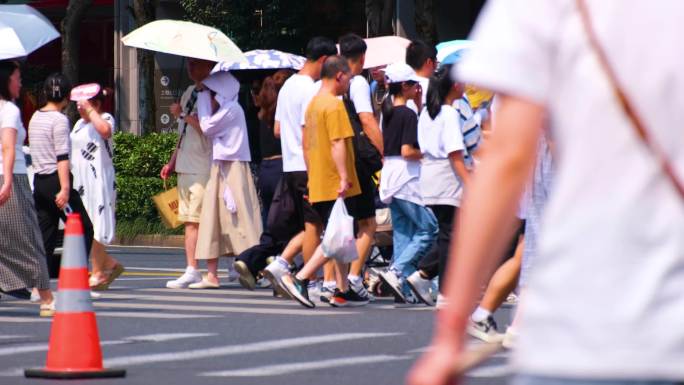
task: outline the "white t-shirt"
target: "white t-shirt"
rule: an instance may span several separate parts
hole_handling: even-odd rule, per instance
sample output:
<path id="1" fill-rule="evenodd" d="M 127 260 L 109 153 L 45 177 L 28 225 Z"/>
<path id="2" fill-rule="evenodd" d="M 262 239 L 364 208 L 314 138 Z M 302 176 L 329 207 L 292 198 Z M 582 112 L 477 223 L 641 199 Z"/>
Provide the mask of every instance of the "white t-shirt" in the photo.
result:
<path id="1" fill-rule="evenodd" d="M 684 204 L 650 152 L 638 138 L 620 106 L 589 42 L 573 0 L 491 0 L 487 4 L 473 34 L 476 44 L 457 71 L 461 79 L 498 92 L 514 95 L 546 106 L 556 150 L 556 176 L 542 224 L 539 251 L 523 302 L 520 336 L 514 360 L 518 370 L 525 373 L 561 377 L 684 380 Z M 588 1 L 594 28 L 621 83 L 655 140 L 670 159 L 680 178 L 684 180 L 684 70 L 684 50 L 676 49 L 684 30 L 684 1 L 645 2 L 640 0 Z M 646 33 L 657 26 L 658 38 Z"/>
<path id="2" fill-rule="evenodd" d="M 418 79 L 419 79 L 419 83 L 422 89 L 422 105 L 425 106 L 427 98 L 427 94 L 430 82 L 428 78 L 417 75 Z M 418 108 L 413 100 L 408 100 L 406 104 L 409 108 L 413 110 L 417 115 L 420 115 Z"/>
<path id="3" fill-rule="evenodd" d="M 445 205 L 460 206 L 462 191 L 462 185 L 454 170 L 448 157 L 450 153 L 465 150 L 458 112 L 451 106 L 444 105 L 433 121 L 425 108 L 419 118 L 418 125 L 418 143 L 424 156 L 421 167 L 420 180 L 423 202 L 427 205 Z"/>
<path id="4" fill-rule="evenodd" d="M 350 86 L 350 99 L 353 103 L 357 114 L 364 113 L 373 113 L 373 108 L 371 102 L 370 86 L 364 77 L 360 75 L 356 75 L 351 79 Z"/>
<path id="5" fill-rule="evenodd" d="M 284 84 L 279 93 L 276 110 L 275 120 L 280 123 L 280 127 L 281 145 L 283 157 L 283 172 L 306 171 L 306 167 L 303 154 L 302 139 L 302 134 L 303 104 L 310 99 L 311 91 L 315 81 L 310 77 L 305 75 L 295 74 L 288 79 Z"/>
<path id="6" fill-rule="evenodd" d="M 355 107 L 357 114 L 366 112 L 373 113 L 373 110 L 370 97 L 370 86 L 362 75 L 356 75 L 351 79 L 350 84 L 349 96 Z M 302 105 L 302 125 L 305 125 L 305 116 L 308 106 L 315 95 L 319 92 L 323 82 L 319 79 L 310 90 L 310 94 L 307 96 L 306 100 Z M 342 96 L 338 96 L 339 99 L 342 99 Z"/>
<path id="7" fill-rule="evenodd" d="M 21 116 L 20 111 L 14 103 L 2 100 L 0 100 L 0 129 L 7 128 L 12 128 L 17 131 L 15 149 L 15 156 L 13 172 L 15 174 L 27 174 L 27 169 L 26 162 L 22 147 L 27 135 L 26 131 L 21 120 Z M 3 175 L 2 158 L 2 151 L 0 151 L 0 175 Z M 0 138 L 0 145 L 2 143 Z"/>

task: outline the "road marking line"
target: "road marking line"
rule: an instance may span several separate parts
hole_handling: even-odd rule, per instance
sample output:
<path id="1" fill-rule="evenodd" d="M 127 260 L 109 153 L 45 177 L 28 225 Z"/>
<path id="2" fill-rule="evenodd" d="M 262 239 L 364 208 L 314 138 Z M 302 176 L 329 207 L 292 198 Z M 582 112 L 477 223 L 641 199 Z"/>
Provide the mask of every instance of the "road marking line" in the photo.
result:
<path id="1" fill-rule="evenodd" d="M 139 292 L 151 292 L 172 293 L 193 294 L 216 295 L 220 295 L 224 296 L 228 295 L 247 296 L 265 297 L 274 298 L 270 289 L 250 291 L 241 288 L 238 290 L 230 290 L 234 288 L 238 289 L 238 286 L 233 287 L 227 286 L 220 289 L 199 289 L 195 290 L 191 289 L 180 289 L 158 288 L 143 288 L 134 291 Z M 292 301 L 284 301 L 288 303 Z"/>
<path id="2" fill-rule="evenodd" d="M 345 357 L 319 361 L 290 363 L 232 370 L 210 372 L 198 374 L 201 376 L 226 377 L 260 377 L 273 376 L 317 370 L 342 367 L 393 361 L 408 360 L 413 358 L 410 356 L 374 355 L 373 356 Z"/>
<path id="3" fill-rule="evenodd" d="M 155 354 L 148 354 L 118 357 L 104 360 L 105 367 L 124 367 L 156 363 L 195 360 L 223 356 L 253 353 L 293 348 L 320 344 L 363 339 L 393 337 L 403 335 L 403 333 L 345 333 L 282 339 L 243 344 L 192 350 L 185 350 L 174 352 Z"/>
<path id="4" fill-rule="evenodd" d="M 28 345 L 16 346 L 12 347 L 0 348 L 0 356 L 4 356 L 25 353 L 30 353 L 44 351 L 48 351 L 48 344 L 30 344 Z M 109 346 L 127 344 L 132 343 L 132 341 L 102 341 L 100 346 Z"/>
<path id="5" fill-rule="evenodd" d="M 142 342 L 163 342 L 177 340 L 182 339 L 195 338 L 216 336 L 219 334 L 213 333 L 158 333 L 160 334 L 155 334 L 135 336 L 123 338 L 127 341 Z"/>
<path id="6" fill-rule="evenodd" d="M 0 317 L 0 322 L 13 323 L 17 323 L 38 322 L 49 322 L 52 320 L 44 318 L 39 318 L 36 314 L 36 317 Z"/>
<path id="7" fill-rule="evenodd" d="M 137 246 L 121 245 L 111 244 L 113 245 L 108 245 L 108 252 L 109 251 L 114 251 L 109 249 L 170 249 L 182 251 L 185 248 L 181 247 L 157 246 Z"/>
<path id="8" fill-rule="evenodd" d="M 107 317 L 130 318 L 155 319 L 199 319 L 214 318 L 218 318 L 221 316 L 209 315 L 186 314 L 176 313 L 146 312 L 128 312 L 106 311 L 97 311 L 97 317 Z"/>
<path id="9" fill-rule="evenodd" d="M 126 271 L 136 271 L 134 270 L 147 271 L 168 272 L 177 272 L 181 273 L 185 272 L 186 269 L 171 268 L 156 268 L 138 267 L 134 267 L 126 266 Z M 206 270 L 199 270 L 201 273 L 202 271 L 206 272 Z"/>
<path id="10" fill-rule="evenodd" d="M 212 298 L 196 296 L 152 295 L 142 294 L 129 295 L 123 294 L 104 293 L 103 298 L 122 299 L 126 299 L 138 301 L 151 301 L 182 302 L 234 304 L 266 305 L 279 306 L 285 306 L 292 307 L 297 304 L 291 301 L 289 301 L 266 299 L 223 298 Z"/>
<path id="11" fill-rule="evenodd" d="M 94 302 L 94 306 L 98 308 L 138 309 L 148 309 L 165 310 L 186 311 L 190 312 L 197 311 L 228 313 L 265 314 L 278 315 L 316 316 L 337 315 L 345 315 L 358 314 L 358 312 L 335 311 L 317 310 L 308 310 L 294 304 L 292 309 L 257 308 L 233 306 L 207 306 L 185 305 L 174 305 L 151 303 L 116 303 Z"/>
<path id="12" fill-rule="evenodd" d="M 33 336 L 28 335 L 0 335 L 0 340 L 19 339 L 33 338 L 31 337 Z"/>
<path id="13" fill-rule="evenodd" d="M 495 365 L 485 366 L 479 367 L 467 372 L 464 374 L 466 377 L 477 378 L 492 378 L 505 377 L 511 375 L 513 372 L 513 368 L 508 364 L 503 364 L 499 365 Z"/>
<path id="14" fill-rule="evenodd" d="M 121 274 L 124 276 L 131 276 L 152 277 L 179 277 L 183 274 L 181 273 L 169 272 L 142 272 L 128 271 Z"/>

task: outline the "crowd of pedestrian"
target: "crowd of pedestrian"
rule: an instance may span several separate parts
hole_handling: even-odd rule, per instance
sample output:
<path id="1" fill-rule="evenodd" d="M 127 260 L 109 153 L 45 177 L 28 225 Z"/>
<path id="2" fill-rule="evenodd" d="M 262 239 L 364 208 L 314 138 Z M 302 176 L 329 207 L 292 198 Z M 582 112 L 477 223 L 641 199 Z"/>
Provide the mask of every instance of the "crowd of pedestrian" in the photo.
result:
<path id="1" fill-rule="evenodd" d="M 21 91 L 21 72 L 19 63 L 11 60 L 0 61 L 0 141 L 3 147 L 0 156 L 2 187 L 0 194 L 0 222 L 4 233 L 0 247 L 0 291 L 21 297 L 28 297 L 40 303 L 40 316 L 53 316 L 55 309 L 55 301 L 49 286 L 51 258 L 59 237 L 59 220 L 65 221 L 68 213 L 80 214 L 84 230 L 85 248 L 90 256 L 92 267 L 89 284 L 93 291 L 105 290 L 124 270 L 123 266 L 106 252 L 106 246 L 114 240 L 116 193 L 114 174 L 112 135 L 116 127 L 113 117 L 102 110 L 104 99 L 111 96 L 112 90 L 95 85 L 95 91 L 76 102 L 80 117 L 71 130 L 68 118 L 62 112 L 71 100 L 72 86 L 65 76 L 53 73 L 45 80 L 42 92 L 45 103 L 31 117 L 28 130 L 33 178 L 32 185 L 29 180 L 27 162 L 23 149 L 27 134 L 14 101 Z"/>
<path id="2" fill-rule="evenodd" d="M 438 289 L 432 282 L 444 279 L 451 229 L 457 215 L 461 197 L 476 166 L 476 153 L 482 142 L 481 125 L 490 115 L 488 99 L 477 112 L 472 109 L 463 83 L 452 80 L 451 65 L 439 65 L 435 48 L 416 40 L 406 48 L 406 61 L 364 71 L 367 44 L 361 37 L 351 34 L 342 36 L 337 43 L 321 36 L 311 39 L 305 50 L 306 61 L 298 72 L 283 69 L 250 82 L 250 100 L 257 109 L 259 154 L 249 153 L 248 132 L 243 106 L 237 103 L 237 80 L 228 72 L 211 70 L 215 63 L 188 58 L 188 76 L 195 82 L 171 110 L 179 122 L 180 140 L 168 164 L 161 170 L 161 178 L 168 178 L 172 171 L 178 172 L 179 217 L 185 224 L 187 269 L 181 277 L 167 283 L 168 288 L 219 288 L 217 258 L 228 255 L 231 273 L 250 291 L 267 281 L 279 295 L 292 298 L 308 308 L 320 301 L 335 306 L 361 306 L 374 299 L 368 288 L 366 262 L 374 245 L 377 226 L 375 209 L 386 208 L 391 213 L 393 250 L 390 267 L 379 276 L 400 303 L 435 305 Z M 356 253 L 347 262 L 327 255 L 320 242 L 337 199 L 342 197 L 348 213 L 355 219 Z M 196 268 L 199 259 L 207 259 L 208 274 L 203 277 Z M 255 183 L 245 163 L 258 160 Z"/>

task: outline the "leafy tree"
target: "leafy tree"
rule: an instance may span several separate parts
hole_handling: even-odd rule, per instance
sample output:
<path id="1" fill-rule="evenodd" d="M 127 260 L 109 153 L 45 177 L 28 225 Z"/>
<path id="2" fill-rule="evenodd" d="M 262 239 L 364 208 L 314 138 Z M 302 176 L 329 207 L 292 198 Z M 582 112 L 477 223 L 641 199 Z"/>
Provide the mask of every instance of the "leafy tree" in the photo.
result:
<path id="1" fill-rule="evenodd" d="M 274 48 L 294 52 L 300 51 L 308 38 L 307 2 L 298 0 L 180 0 L 186 19 L 198 23 L 215 27 L 227 34 L 241 49 L 246 50 L 261 48 Z"/>

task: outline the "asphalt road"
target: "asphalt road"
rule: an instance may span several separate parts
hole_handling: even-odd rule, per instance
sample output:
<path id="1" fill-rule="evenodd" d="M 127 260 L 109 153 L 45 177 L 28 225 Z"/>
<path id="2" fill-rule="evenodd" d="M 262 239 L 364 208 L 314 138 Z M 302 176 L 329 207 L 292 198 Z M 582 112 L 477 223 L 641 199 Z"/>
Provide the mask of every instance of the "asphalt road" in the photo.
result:
<path id="1" fill-rule="evenodd" d="M 259 385 L 263 384 L 390 385 L 402 384 L 411 365 L 429 343 L 435 310 L 427 307 L 396 308 L 390 299 L 379 299 L 368 307 L 353 309 L 335 309 L 323 304 L 314 309 L 306 309 L 293 302 L 272 297 L 270 288 L 249 292 L 223 278 L 222 289 L 201 291 L 171 290 L 164 288 L 165 281 L 180 275 L 185 265 L 181 249 L 113 247 L 110 251 L 127 267 L 127 271 L 99 300 L 94 300 L 105 366 L 128 369 L 127 378 L 118 380 L 79 380 L 77 384 L 230 384 Z M 23 368 L 44 366 L 51 321 L 39 318 L 37 305 L 4 296 L 0 301 L 0 384 L 30 384 L 46 381 L 23 379 Z M 468 374 L 464 384 L 505 384 L 510 372 L 506 352 L 502 352 Z M 506 307 L 495 314 L 501 329 L 510 318 L 510 309 Z"/>

